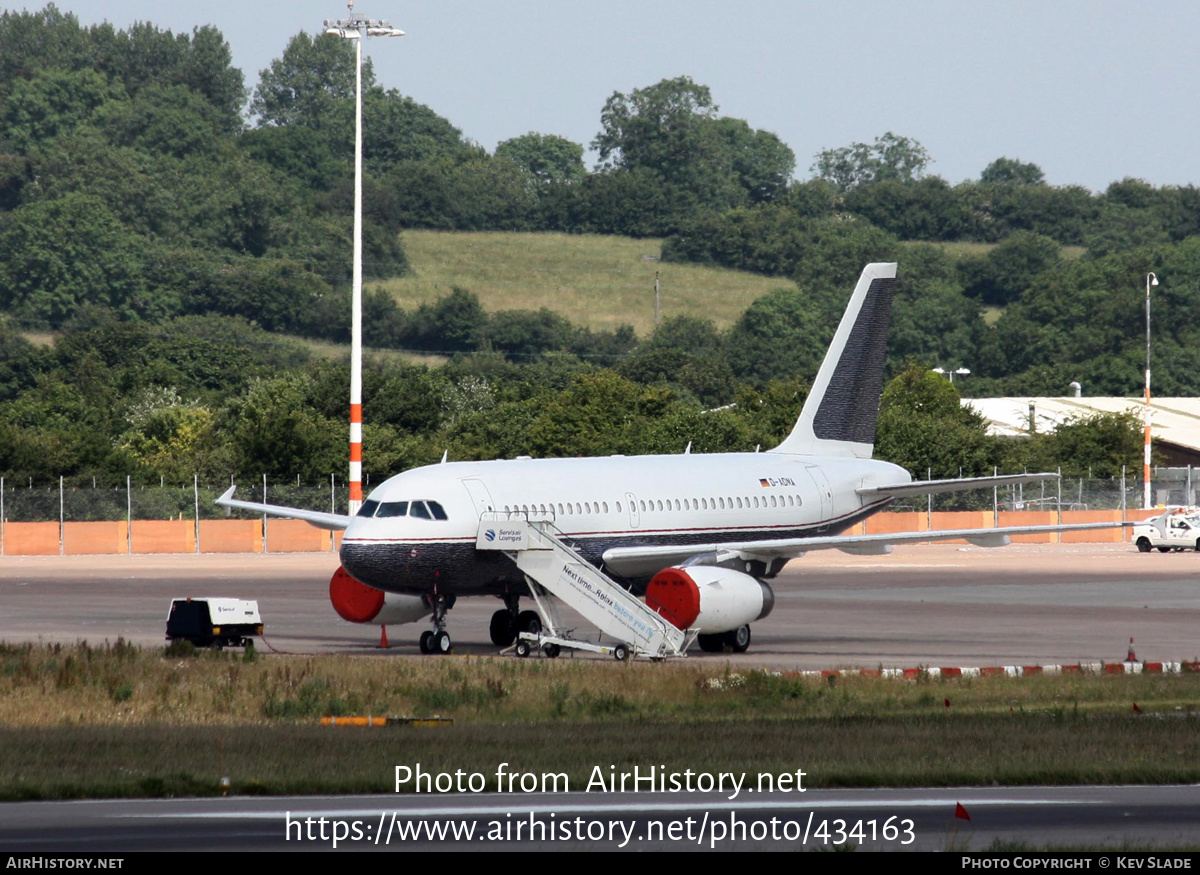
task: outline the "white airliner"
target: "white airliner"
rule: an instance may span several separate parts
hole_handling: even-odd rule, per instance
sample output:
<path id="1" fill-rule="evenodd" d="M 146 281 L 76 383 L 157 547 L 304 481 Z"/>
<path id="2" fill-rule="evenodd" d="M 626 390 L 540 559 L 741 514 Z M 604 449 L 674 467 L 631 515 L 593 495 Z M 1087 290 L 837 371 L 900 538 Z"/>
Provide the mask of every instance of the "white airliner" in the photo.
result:
<path id="1" fill-rule="evenodd" d="M 487 595 L 503 599 L 505 606 L 491 618 L 491 639 L 498 647 L 512 644 L 519 632 L 539 632 L 543 620 L 536 611 L 518 609 L 533 584 L 507 553 L 476 548 L 482 519 L 526 518 L 551 521 L 561 539 L 610 578 L 637 593 L 646 592 L 648 605 L 678 628 L 696 630 L 702 651 L 745 650 L 750 642 L 750 623 L 769 614 L 775 598 L 769 584 L 787 561 L 811 550 L 835 548 L 851 553 L 886 554 L 895 543 L 963 538 L 984 546 L 1002 546 L 1014 534 L 1106 527 L 1112 524 L 1037 526 L 874 535 L 839 535 L 899 497 L 1036 481 L 1057 475 L 1040 474 L 914 482 L 905 468 L 872 459 L 896 264 L 870 264 L 864 269 L 792 433 L 769 452 L 453 462 L 417 468 L 392 477 L 373 490 L 355 517 L 234 500 L 232 487 L 217 504 L 301 520 L 326 529 L 345 529 L 340 551 L 341 565 L 331 584 L 331 601 L 346 620 L 383 624 L 410 623 L 432 615 L 432 628 L 421 636 L 421 652 L 444 653 L 451 649 L 445 614 L 459 596 Z"/>

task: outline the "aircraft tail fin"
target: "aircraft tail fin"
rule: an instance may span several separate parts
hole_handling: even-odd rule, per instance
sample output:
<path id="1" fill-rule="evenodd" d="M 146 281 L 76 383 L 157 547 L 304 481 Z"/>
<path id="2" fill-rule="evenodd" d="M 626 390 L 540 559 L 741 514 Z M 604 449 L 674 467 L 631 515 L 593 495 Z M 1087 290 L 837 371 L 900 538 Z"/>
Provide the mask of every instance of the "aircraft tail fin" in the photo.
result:
<path id="1" fill-rule="evenodd" d="M 773 452 L 808 455 L 813 454 L 867 458 L 872 456 L 884 368 L 896 271 L 896 263 L 872 263 L 864 268 L 799 417 L 791 433 Z"/>

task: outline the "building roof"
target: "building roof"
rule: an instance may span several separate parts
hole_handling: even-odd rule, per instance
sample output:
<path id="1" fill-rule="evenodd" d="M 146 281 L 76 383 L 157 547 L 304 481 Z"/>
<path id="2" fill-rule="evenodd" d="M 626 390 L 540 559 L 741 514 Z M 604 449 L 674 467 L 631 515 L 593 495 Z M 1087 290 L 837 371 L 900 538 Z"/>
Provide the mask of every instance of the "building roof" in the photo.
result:
<path id="1" fill-rule="evenodd" d="M 962 399 L 962 405 L 971 407 L 986 419 L 989 434 L 1014 437 L 1027 436 L 1029 432 L 1030 405 L 1033 409 L 1037 432 L 1049 432 L 1062 423 L 1075 418 L 1084 418 L 1100 413 L 1114 413 L 1131 412 L 1141 421 L 1145 404 L 1141 397 L 1026 397 Z M 1200 397 L 1164 397 L 1151 400 L 1152 432 L 1154 440 L 1200 452 Z"/>

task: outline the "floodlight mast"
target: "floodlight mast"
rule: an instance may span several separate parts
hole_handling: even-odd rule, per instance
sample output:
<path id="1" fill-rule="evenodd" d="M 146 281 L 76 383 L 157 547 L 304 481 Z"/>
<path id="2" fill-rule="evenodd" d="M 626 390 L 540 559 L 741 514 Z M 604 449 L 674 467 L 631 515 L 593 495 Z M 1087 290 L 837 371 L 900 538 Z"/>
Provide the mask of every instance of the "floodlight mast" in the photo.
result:
<path id="1" fill-rule="evenodd" d="M 362 43 L 368 36 L 404 36 L 404 31 L 394 28 L 385 20 L 367 18 L 354 12 L 354 1 L 348 0 L 349 18 L 324 21 L 325 33 L 354 41 L 356 74 L 355 91 L 355 172 L 354 195 L 352 299 L 352 336 L 350 406 L 349 513 L 354 516 L 362 505 L 362 238 L 362 102 L 361 89 Z"/>
<path id="2" fill-rule="evenodd" d="M 1151 396 L 1150 341 L 1150 305 L 1151 301 L 1150 292 L 1151 286 L 1158 286 L 1158 279 L 1155 273 L 1149 272 L 1146 278 L 1145 314 L 1146 330 L 1146 349 L 1144 415 L 1143 508 L 1148 509 L 1152 508 L 1151 481 L 1151 441 L 1152 419 Z"/>

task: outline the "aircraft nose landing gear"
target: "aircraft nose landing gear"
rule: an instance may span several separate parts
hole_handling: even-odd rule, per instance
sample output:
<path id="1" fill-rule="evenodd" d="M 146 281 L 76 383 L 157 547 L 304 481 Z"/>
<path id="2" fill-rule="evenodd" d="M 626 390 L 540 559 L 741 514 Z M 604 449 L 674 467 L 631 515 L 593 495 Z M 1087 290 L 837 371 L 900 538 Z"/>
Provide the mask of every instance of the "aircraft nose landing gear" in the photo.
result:
<path id="1" fill-rule="evenodd" d="M 454 595 L 446 596 L 439 595 L 434 597 L 434 612 L 432 616 L 433 629 L 423 632 L 419 639 L 419 649 L 422 654 L 444 655 L 450 653 L 452 649 L 452 640 L 445 628 L 447 612 L 453 607 L 455 600 Z"/>

